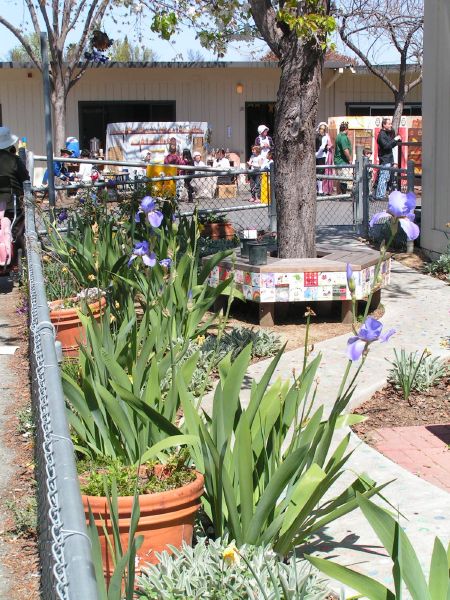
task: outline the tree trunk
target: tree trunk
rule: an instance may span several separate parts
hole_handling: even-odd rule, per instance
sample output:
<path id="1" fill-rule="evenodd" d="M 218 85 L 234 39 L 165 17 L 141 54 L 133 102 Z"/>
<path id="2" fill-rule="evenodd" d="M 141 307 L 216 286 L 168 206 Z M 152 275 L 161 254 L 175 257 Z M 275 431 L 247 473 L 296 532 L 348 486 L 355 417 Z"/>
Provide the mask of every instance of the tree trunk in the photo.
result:
<path id="1" fill-rule="evenodd" d="M 315 151 L 315 126 L 321 85 L 323 60 L 320 49 L 314 48 L 292 35 L 286 53 L 280 61 L 281 75 L 276 106 L 275 131 L 275 191 L 277 200 L 278 252 L 280 258 L 316 257 L 315 241 L 316 231 L 316 174 Z"/>
<path id="2" fill-rule="evenodd" d="M 403 113 L 405 97 L 397 95 L 395 97 L 395 107 L 392 122 L 392 126 L 397 135 L 400 124 L 401 118 Z"/>
<path id="3" fill-rule="evenodd" d="M 54 88 L 52 92 L 53 120 L 54 155 L 59 155 L 61 149 L 65 147 L 66 133 L 66 95 L 63 81 L 61 81 L 62 77 L 56 72 L 54 76 Z"/>

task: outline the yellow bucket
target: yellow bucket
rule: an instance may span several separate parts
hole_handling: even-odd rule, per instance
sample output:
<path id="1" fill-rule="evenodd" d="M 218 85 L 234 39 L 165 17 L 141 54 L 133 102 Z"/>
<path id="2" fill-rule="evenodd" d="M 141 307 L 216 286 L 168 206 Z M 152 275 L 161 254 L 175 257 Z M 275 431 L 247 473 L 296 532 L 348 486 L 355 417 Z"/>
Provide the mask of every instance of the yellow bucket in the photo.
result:
<path id="1" fill-rule="evenodd" d="M 270 185 L 269 174 L 267 173 L 262 173 L 261 176 L 261 196 L 260 201 L 264 204 L 268 204 L 270 200 Z"/>
<path id="2" fill-rule="evenodd" d="M 153 182 L 148 186 L 148 190 L 153 196 L 172 197 L 176 195 L 176 180 L 171 180 L 169 181 L 161 181 Z M 148 178 L 171 177 L 177 175 L 178 170 L 174 165 L 152 164 L 147 166 L 146 174 Z"/>

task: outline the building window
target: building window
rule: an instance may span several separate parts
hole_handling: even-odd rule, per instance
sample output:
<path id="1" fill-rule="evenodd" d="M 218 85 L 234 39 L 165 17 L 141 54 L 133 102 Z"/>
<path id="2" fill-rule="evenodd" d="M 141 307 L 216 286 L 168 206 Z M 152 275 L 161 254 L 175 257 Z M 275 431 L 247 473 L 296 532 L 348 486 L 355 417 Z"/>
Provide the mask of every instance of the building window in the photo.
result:
<path id="1" fill-rule="evenodd" d="M 79 137 L 81 148 L 89 149 L 89 142 L 91 138 L 96 137 L 100 140 L 100 147 L 105 149 L 106 137 L 106 128 L 109 123 L 126 122 L 171 122 L 176 121 L 176 101 L 170 101 L 82 101 L 78 103 L 79 119 Z"/>
<path id="2" fill-rule="evenodd" d="M 394 103 L 374 103 L 353 102 L 349 103 L 346 103 L 346 116 L 386 116 L 393 115 L 394 111 Z M 422 116 L 422 104 L 418 102 L 416 103 L 405 103 L 403 114 L 405 116 Z"/>

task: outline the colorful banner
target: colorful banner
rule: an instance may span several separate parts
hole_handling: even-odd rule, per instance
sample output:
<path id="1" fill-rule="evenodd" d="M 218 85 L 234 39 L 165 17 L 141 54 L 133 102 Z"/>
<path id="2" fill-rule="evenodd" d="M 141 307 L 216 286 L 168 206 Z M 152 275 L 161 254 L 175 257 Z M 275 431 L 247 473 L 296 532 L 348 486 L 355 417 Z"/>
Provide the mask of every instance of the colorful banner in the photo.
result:
<path id="1" fill-rule="evenodd" d="M 355 160 L 356 157 L 356 148 L 360 146 L 363 148 L 370 148 L 372 152 L 372 158 L 374 163 L 378 163 L 378 150 L 376 140 L 381 127 L 382 116 L 342 116 L 340 117 L 332 117 L 328 118 L 329 134 L 334 145 L 341 121 L 347 121 L 349 125 L 349 138 L 351 141 Z M 416 174 L 421 174 L 422 170 L 422 117 L 418 116 L 402 116 L 398 133 L 404 142 L 413 142 L 414 145 L 401 147 L 401 167 L 406 168 L 407 161 L 411 159 L 416 163 Z M 394 149 L 394 159 L 399 163 L 398 149 Z"/>
<path id="2" fill-rule="evenodd" d="M 129 161 L 143 161 L 155 163 L 163 163 L 168 151 L 169 143 L 174 140 L 180 153 L 185 149 L 189 149 L 192 153 L 197 150 L 205 157 L 204 148 L 208 132 L 208 124 L 204 122 L 126 122 L 108 124 L 106 136 L 106 156 L 108 160 Z"/>

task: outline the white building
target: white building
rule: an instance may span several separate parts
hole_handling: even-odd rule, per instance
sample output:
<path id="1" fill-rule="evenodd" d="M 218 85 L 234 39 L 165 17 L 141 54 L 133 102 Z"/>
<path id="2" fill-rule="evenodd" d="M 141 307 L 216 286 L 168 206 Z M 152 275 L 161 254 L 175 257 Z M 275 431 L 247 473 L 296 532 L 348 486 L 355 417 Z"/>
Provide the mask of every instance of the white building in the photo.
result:
<path id="1" fill-rule="evenodd" d="M 122 121 L 207 121 L 212 129 L 211 146 L 228 148 L 245 158 L 256 136 L 257 125 L 263 123 L 273 128 L 274 109 L 279 79 L 279 68 L 275 62 L 225 63 L 199 63 L 114 63 L 90 67 L 68 96 L 66 132 L 79 138 L 82 147 L 88 147 L 89 138 L 96 137 L 104 141 L 107 123 Z M 383 83 L 363 67 L 350 68 L 336 63 L 326 63 L 318 117 L 321 121 L 336 115 L 386 115 L 393 110 L 393 96 Z M 19 135 L 28 137 L 28 147 L 36 153 L 44 153 L 44 125 L 41 75 L 34 67 L 10 63 L 0 63 L 0 121 Z M 411 94 L 404 114 L 421 115 L 421 89 L 419 85 Z M 395 67 L 390 67 L 394 77 Z"/>
<path id="2" fill-rule="evenodd" d="M 439 0 L 426 0 L 425 5 L 424 61 L 424 113 L 423 146 L 426 150 L 423 154 L 423 190 L 421 246 L 432 253 L 443 253 L 449 241 L 445 233 L 450 230 L 445 226 L 450 220 L 450 151 L 449 147 L 450 129 L 449 99 L 450 95 L 450 72 L 447 61 L 450 55 L 450 3 Z"/>

